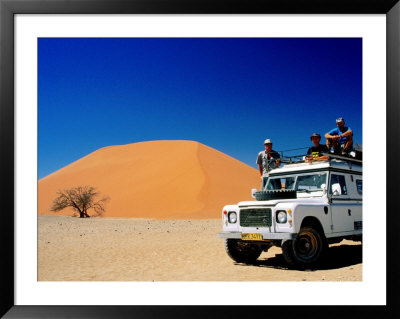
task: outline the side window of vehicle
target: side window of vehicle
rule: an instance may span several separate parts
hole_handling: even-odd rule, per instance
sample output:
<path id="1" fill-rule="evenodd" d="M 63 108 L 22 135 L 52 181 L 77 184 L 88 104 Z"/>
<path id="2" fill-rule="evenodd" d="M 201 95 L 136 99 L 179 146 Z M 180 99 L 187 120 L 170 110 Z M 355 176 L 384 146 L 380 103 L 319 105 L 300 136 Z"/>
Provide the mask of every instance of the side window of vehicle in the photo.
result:
<path id="1" fill-rule="evenodd" d="M 362 180 L 358 180 L 357 178 L 356 182 L 357 190 L 360 195 L 362 195 Z"/>
<path id="2" fill-rule="evenodd" d="M 330 187 L 330 191 L 329 189 L 330 194 L 332 194 L 336 191 L 339 195 L 347 195 L 347 189 L 345 181 L 345 176 L 341 175 L 332 174 L 331 176 Z"/>

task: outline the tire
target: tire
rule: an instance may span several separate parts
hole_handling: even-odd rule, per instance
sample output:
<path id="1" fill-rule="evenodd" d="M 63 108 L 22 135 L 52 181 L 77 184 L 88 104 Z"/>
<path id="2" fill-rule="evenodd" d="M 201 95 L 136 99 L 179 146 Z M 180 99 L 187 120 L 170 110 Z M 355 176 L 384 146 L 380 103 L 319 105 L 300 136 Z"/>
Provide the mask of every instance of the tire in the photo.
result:
<path id="1" fill-rule="evenodd" d="M 261 201 L 276 199 L 292 199 L 297 197 L 297 194 L 295 190 L 288 190 L 282 189 L 284 190 L 277 190 L 259 191 L 254 193 L 256 200 Z"/>
<path id="2" fill-rule="evenodd" d="M 251 264 L 255 262 L 262 252 L 261 248 L 258 245 L 246 243 L 241 240 L 235 239 L 225 239 L 225 249 L 230 258 L 236 262 L 240 263 L 244 263 Z"/>
<path id="3" fill-rule="evenodd" d="M 312 266 L 316 265 L 321 259 L 324 255 L 326 251 L 328 246 L 327 242 L 325 238 L 320 232 L 315 229 L 311 227 L 302 227 L 297 236 L 294 240 L 284 242 L 282 246 L 282 250 L 284 259 L 289 265 L 294 266 L 301 268 Z"/>
<path id="4" fill-rule="evenodd" d="M 291 240 L 286 240 L 282 245 L 282 252 L 284 259 L 289 266 L 295 266 L 296 264 L 293 255 L 293 245 L 292 247 L 293 241 Z"/>

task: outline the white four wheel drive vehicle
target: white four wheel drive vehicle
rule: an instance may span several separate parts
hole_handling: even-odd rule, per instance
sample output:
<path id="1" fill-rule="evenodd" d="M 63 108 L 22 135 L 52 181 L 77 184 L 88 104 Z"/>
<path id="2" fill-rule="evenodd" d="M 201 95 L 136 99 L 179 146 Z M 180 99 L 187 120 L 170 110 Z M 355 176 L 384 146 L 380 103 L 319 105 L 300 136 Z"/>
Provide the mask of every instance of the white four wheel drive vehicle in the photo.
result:
<path id="1" fill-rule="evenodd" d="M 219 233 L 219 237 L 224 238 L 226 252 L 235 262 L 252 263 L 260 256 L 262 251 L 266 251 L 273 245 L 281 247 L 284 258 L 289 265 L 302 268 L 313 265 L 319 261 L 326 251 L 329 243 L 337 243 L 345 239 L 362 241 L 362 162 L 341 156 L 329 155 L 329 161 L 315 161 L 311 163 L 300 163 L 288 164 L 270 171 L 269 176 L 264 188 L 260 191 L 252 189 L 252 197 L 257 200 L 240 202 L 236 205 L 226 205 L 222 211 L 223 232 Z"/>

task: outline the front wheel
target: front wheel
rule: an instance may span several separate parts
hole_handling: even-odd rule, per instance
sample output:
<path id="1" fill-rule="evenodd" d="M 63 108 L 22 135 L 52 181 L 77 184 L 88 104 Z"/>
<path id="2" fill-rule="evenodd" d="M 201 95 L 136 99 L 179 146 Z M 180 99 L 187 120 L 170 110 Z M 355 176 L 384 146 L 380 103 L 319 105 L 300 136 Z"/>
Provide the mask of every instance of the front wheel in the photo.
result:
<path id="1" fill-rule="evenodd" d="M 247 243 L 237 239 L 225 239 L 225 249 L 228 255 L 235 261 L 241 263 L 247 263 L 249 264 L 254 263 L 261 254 L 262 250 L 258 245 L 254 244 Z"/>
<path id="2" fill-rule="evenodd" d="M 311 227 L 302 227 L 296 238 L 292 241 L 287 241 L 283 243 L 282 248 L 284 258 L 289 265 L 300 267 L 305 267 L 315 265 L 321 258 L 325 252 L 327 248 L 327 244 L 325 238 L 318 231 Z"/>

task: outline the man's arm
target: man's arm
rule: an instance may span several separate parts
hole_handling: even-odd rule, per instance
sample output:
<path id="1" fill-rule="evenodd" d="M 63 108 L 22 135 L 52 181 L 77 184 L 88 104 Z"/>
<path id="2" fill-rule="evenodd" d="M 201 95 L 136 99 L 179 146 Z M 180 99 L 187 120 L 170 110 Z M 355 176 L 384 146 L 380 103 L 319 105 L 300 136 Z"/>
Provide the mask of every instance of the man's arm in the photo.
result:
<path id="1" fill-rule="evenodd" d="M 325 134 L 325 138 L 328 139 L 338 139 L 341 137 L 338 135 L 333 135 L 329 134 L 329 132 Z"/>
<path id="2" fill-rule="evenodd" d="M 348 137 L 353 136 L 353 133 L 351 129 L 345 132 L 338 136 L 341 137 Z"/>
<path id="3" fill-rule="evenodd" d="M 262 177 L 263 173 L 262 164 L 262 160 L 261 153 L 259 153 L 257 157 L 256 163 L 258 164 L 260 174 Z"/>
<path id="4" fill-rule="evenodd" d="M 332 130 L 328 132 L 325 134 L 325 138 L 330 139 L 339 139 L 340 137 L 338 133 L 338 130 L 336 129 L 332 129 Z"/>
<path id="5" fill-rule="evenodd" d="M 311 147 L 307 150 L 306 157 L 305 155 L 303 159 L 307 162 L 312 161 L 312 157 L 311 154 L 312 156 L 312 151 Z"/>
<path id="6" fill-rule="evenodd" d="M 326 155 L 321 155 L 324 153 L 328 153 L 329 151 L 328 147 L 325 146 L 327 145 L 321 145 L 320 148 L 318 156 L 315 158 L 313 159 L 317 161 L 322 161 L 329 160 L 329 157 Z"/>
<path id="7" fill-rule="evenodd" d="M 273 156 L 274 156 L 275 159 L 276 157 L 276 163 L 279 167 L 281 164 L 281 162 L 279 153 L 275 152 Z"/>

